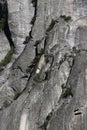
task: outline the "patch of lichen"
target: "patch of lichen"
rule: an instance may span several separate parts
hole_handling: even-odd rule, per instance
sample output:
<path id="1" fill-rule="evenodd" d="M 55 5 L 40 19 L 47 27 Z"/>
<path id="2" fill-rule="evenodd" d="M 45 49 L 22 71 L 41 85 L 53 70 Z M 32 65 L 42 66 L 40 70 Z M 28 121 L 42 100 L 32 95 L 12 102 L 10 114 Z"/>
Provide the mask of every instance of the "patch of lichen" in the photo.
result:
<path id="1" fill-rule="evenodd" d="M 72 96 L 73 98 L 72 88 L 70 86 L 69 88 L 65 88 L 65 90 L 62 94 L 62 98 L 67 98 L 68 96 Z"/>
<path id="2" fill-rule="evenodd" d="M 9 62 L 10 64 L 10 62 L 12 58 L 13 52 L 14 54 L 14 49 L 11 49 L 11 51 L 10 49 L 4 59 L 0 62 L 0 67 L 2 66 L 6 66 Z"/>
<path id="3" fill-rule="evenodd" d="M 25 41 L 28 43 L 30 39 L 30 36 L 26 36 Z"/>
<path id="4" fill-rule="evenodd" d="M 6 100 L 5 100 L 3 104 L 3 105 L 6 109 L 10 104 L 10 102 Z"/>
<path id="5" fill-rule="evenodd" d="M 4 25 L 5 21 L 6 20 L 2 19 L 0 21 L 0 30 L 3 29 L 4 29 Z"/>
<path id="6" fill-rule="evenodd" d="M 26 73 L 31 73 L 33 66 L 31 67 L 32 66 L 28 66 L 26 70 Z"/>
<path id="7" fill-rule="evenodd" d="M 52 19 L 52 20 L 47 30 L 47 32 L 50 32 L 53 28 L 55 24 L 55 20 Z"/>
<path id="8" fill-rule="evenodd" d="M 30 34 L 28 37 L 27 35 L 23 44 L 27 44 L 30 40 L 31 39 Z"/>
<path id="9" fill-rule="evenodd" d="M 32 18 L 31 22 L 29 23 L 33 25 L 34 25 L 34 24 L 36 20 L 36 16 L 35 14 Z"/>
<path id="10" fill-rule="evenodd" d="M 36 6 L 37 2 L 37 0 L 33 0 L 31 1 L 34 7 Z"/>
<path id="11" fill-rule="evenodd" d="M 41 42 L 41 40 L 38 40 L 36 41 L 34 46 L 36 46 L 40 44 Z"/>
<path id="12" fill-rule="evenodd" d="M 14 99 L 15 101 L 22 93 L 23 92 L 19 92 L 15 94 Z"/>
<path id="13" fill-rule="evenodd" d="M 40 52 L 40 56 L 41 55 L 45 53 L 45 49 L 43 48 L 41 48 Z"/>
<path id="14" fill-rule="evenodd" d="M 36 66 L 39 61 L 42 54 L 44 54 L 45 51 L 44 48 L 41 48 L 40 52 L 39 53 L 33 60 L 31 63 L 31 65 L 27 67 L 26 72 L 27 73 L 31 73 L 33 68 Z M 38 40 L 38 42 L 39 42 L 39 41 Z"/>
<path id="15" fill-rule="evenodd" d="M 24 40 L 23 44 L 28 44 L 28 43 L 31 39 L 32 38 L 31 31 L 30 31 L 28 36 L 25 37 L 25 42 Z"/>
<path id="16" fill-rule="evenodd" d="M 71 20 L 71 16 L 62 15 L 59 17 L 65 20 L 63 21 L 69 22 Z"/>
<path id="17" fill-rule="evenodd" d="M 40 128 L 46 130 L 47 127 L 50 120 L 51 120 L 53 113 L 53 109 L 47 116 L 45 121 L 44 121 L 43 125 L 40 126 Z"/>
<path id="18" fill-rule="evenodd" d="M 40 56 L 41 55 L 39 55 L 35 57 L 32 62 L 33 65 L 37 64 L 38 60 L 39 62 Z"/>

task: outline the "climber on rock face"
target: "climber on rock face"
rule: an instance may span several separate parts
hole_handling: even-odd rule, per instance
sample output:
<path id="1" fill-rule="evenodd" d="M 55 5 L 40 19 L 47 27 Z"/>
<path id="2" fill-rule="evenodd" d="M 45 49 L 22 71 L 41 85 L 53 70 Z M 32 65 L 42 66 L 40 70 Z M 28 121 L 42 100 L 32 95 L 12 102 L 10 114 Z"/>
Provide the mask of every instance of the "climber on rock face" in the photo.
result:
<path id="1" fill-rule="evenodd" d="M 7 1 L 5 0 L 0 0 L 0 21 L 3 25 L 3 27 L 1 28 L 4 32 L 4 33 L 8 40 L 11 48 L 12 49 L 16 48 L 15 47 L 13 41 L 11 37 L 11 35 L 8 23 L 8 12 Z"/>

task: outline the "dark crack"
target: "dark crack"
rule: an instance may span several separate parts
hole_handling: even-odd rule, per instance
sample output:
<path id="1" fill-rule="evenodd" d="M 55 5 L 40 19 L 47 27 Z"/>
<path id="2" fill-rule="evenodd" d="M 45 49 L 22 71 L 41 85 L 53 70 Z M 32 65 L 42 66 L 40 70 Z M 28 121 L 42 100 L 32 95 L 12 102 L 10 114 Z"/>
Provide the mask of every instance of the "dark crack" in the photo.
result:
<path id="1" fill-rule="evenodd" d="M 44 125 L 42 125 L 38 128 L 41 128 L 43 130 L 47 130 L 47 125 L 48 127 L 49 122 L 51 119 L 54 111 L 52 110 L 47 116 L 43 124 Z"/>
<path id="2" fill-rule="evenodd" d="M 35 9 L 33 19 L 32 17 L 31 24 L 34 25 L 35 24 L 37 12 L 37 0 L 32 0 L 32 3 Z"/>
<path id="3" fill-rule="evenodd" d="M 8 19 L 8 6 L 7 1 L 3 0 L 2 4 L 1 2 L 0 5 L 0 21 L 4 20 L 3 21 L 3 28 L 1 28 L 4 32 L 4 33 L 7 38 L 11 48 L 14 49 L 15 47 L 14 43 L 12 39 L 11 33 L 9 28 Z"/>
<path id="4" fill-rule="evenodd" d="M 14 44 L 12 38 L 11 39 L 11 34 L 8 23 L 8 7 L 7 2 L 6 0 L 3 6 L 4 9 L 2 11 L 2 6 L 0 3 L 0 21 L 3 17 L 5 19 L 4 26 L 5 27 L 1 29 L 4 31 L 4 32 L 9 42 L 11 48 L 14 48 Z M 12 89 L 14 92 L 14 94 L 12 102 L 9 102 L 8 98 L 3 104 L 3 109 L 4 109 L 8 107 L 16 100 L 26 91 L 27 87 L 26 87 L 25 87 L 22 92 L 17 92 L 15 87 L 15 90 L 13 87 Z M 31 28 L 31 31 L 29 33 L 29 37 L 27 37 L 27 41 L 29 44 L 29 42 L 32 38 L 32 30 L 34 26 L 34 23 Z M 35 71 L 36 66 L 35 66 L 30 74 L 30 76 L 28 76 L 28 81 L 27 79 L 26 86 L 28 85 L 27 84 Z M 19 69 L 22 73 L 23 72 L 22 68 L 19 66 L 17 66 L 17 68 L 14 67 L 14 65 L 12 65 L 12 69 L 14 72 L 14 69 Z M 35 5 L 35 10 L 34 17 L 36 17 L 37 5 L 37 0 L 36 0 Z M 19 56 L 17 60 L 18 60 L 24 51 L 26 49 L 24 49 L 20 56 Z M 22 77 L 25 78 L 27 77 Z M 36 18 L 35 19 L 36 21 Z M 14 76 L 15 78 L 15 75 Z"/>
<path id="5" fill-rule="evenodd" d="M 66 84 L 61 86 L 62 88 L 62 93 L 60 99 L 63 98 L 67 98 L 69 96 L 73 97 L 73 94 L 72 89 L 70 85 L 68 85 L 69 78 L 71 74 L 73 66 L 74 66 L 75 57 L 73 57 L 73 60 L 71 68 L 69 74 L 69 76 L 68 76 Z"/>
<path id="6" fill-rule="evenodd" d="M 69 96 L 73 97 L 74 93 L 73 95 L 72 88 L 69 83 L 70 77 L 72 70 L 73 67 L 75 62 L 75 58 L 77 55 L 78 54 L 82 52 L 82 51 L 85 52 L 83 51 L 87 52 L 87 50 L 83 49 L 76 50 L 78 49 L 74 48 L 72 50 L 72 55 L 70 57 L 74 58 L 73 59 L 72 65 L 69 73 L 69 76 L 68 76 L 66 84 L 64 84 L 60 87 L 62 87 L 62 93 L 60 99 L 63 98 L 67 98 Z M 60 66 L 66 59 L 67 61 L 67 57 L 65 58 L 64 59 L 61 63 Z M 74 57 L 74 55 L 75 55 L 75 56 Z"/>

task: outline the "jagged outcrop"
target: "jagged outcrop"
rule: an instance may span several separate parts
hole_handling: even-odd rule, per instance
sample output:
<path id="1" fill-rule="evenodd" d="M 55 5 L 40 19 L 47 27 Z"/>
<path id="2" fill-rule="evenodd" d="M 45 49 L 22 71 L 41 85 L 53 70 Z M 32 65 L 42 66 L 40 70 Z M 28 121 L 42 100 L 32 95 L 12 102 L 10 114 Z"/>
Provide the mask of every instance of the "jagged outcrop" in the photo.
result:
<path id="1" fill-rule="evenodd" d="M 86 0 L 48 0 L 29 0 L 15 1 L 7 0 L 9 16 L 8 19 L 9 26 L 13 41 L 16 47 L 15 51 L 19 54 L 14 54 L 9 64 L 3 67 L 0 74 L 0 129 L 3 130 L 53 130 L 86 130 L 87 128 L 86 124 L 87 116 L 87 102 L 87 91 L 87 83 L 86 85 L 87 79 L 87 35 L 87 4 Z M 7 49 L 5 38 L 3 38 L 5 40 L 2 42 L 0 38 L 1 47 L 4 42 L 4 46 L 6 50 L 5 56 L 7 52 L 9 47 L 9 42 Z M 2 37 L 3 30 L 0 37 Z M 27 44 L 26 46 L 21 43 Z M 29 35 L 26 39 L 24 38 Z"/>

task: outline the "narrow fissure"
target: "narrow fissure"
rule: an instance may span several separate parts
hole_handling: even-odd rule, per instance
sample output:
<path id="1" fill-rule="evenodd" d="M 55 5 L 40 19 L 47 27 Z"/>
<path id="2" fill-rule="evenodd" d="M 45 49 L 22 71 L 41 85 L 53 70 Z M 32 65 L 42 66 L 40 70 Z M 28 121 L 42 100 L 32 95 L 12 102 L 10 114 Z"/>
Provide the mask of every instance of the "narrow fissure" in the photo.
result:
<path id="1" fill-rule="evenodd" d="M 37 10 L 37 0 L 32 0 L 33 7 L 35 8 L 34 15 L 31 21 L 31 24 L 34 25 L 36 20 Z"/>
<path id="2" fill-rule="evenodd" d="M 14 49 L 15 45 L 14 47 L 14 43 L 12 39 L 11 34 L 9 27 L 8 20 L 8 5 L 6 0 L 2 0 L 4 1 L 0 2 L 0 24 L 1 22 L 0 30 L 3 30 L 6 37 L 7 38 L 10 45 L 11 49 Z"/>
<path id="3" fill-rule="evenodd" d="M 53 108 L 52 111 L 49 113 L 48 114 L 46 117 L 45 121 L 44 122 L 39 128 L 41 128 L 43 130 L 47 130 L 47 127 L 50 121 L 51 120 L 54 113 L 54 112 Z"/>
<path id="4" fill-rule="evenodd" d="M 36 20 L 37 10 L 37 4 L 38 0 L 32 0 L 31 3 L 32 3 L 34 8 L 35 8 L 34 11 L 34 16 L 33 16 L 31 21 L 30 24 L 32 24 L 31 30 L 29 34 L 29 40 L 33 38 L 32 34 L 32 30 L 34 26 Z M 29 71 L 30 75 L 28 79 L 28 82 L 34 73 L 36 69 L 37 63 L 35 63 L 37 62 L 33 63 L 29 66 L 27 67 L 29 68 L 26 70 L 28 74 Z M 35 59 L 34 57 L 33 61 L 37 59 L 38 55 L 38 48 L 36 44 L 35 46 Z M 28 40 L 27 44 L 29 42 Z M 25 42 L 26 44 L 26 41 Z"/>
<path id="5" fill-rule="evenodd" d="M 29 43 L 29 41 L 33 38 L 32 34 L 32 30 L 34 26 L 36 20 L 37 8 L 37 0 L 32 0 L 31 3 L 33 4 L 34 10 L 34 16 L 33 16 L 31 21 L 30 24 L 32 25 L 31 30 L 29 33 L 29 36 L 26 36 L 25 41 L 22 43 L 25 44 L 25 45 Z"/>

